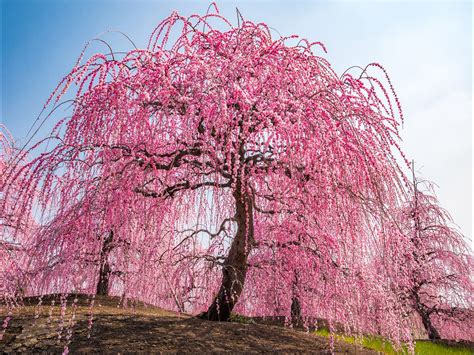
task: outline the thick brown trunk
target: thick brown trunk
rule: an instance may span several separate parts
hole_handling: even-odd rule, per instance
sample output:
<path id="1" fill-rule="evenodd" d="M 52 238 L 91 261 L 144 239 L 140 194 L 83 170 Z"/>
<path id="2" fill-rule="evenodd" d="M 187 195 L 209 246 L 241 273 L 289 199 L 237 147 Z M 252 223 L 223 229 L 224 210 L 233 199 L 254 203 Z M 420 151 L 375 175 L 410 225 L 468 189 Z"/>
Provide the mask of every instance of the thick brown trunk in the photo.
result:
<path id="1" fill-rule="evenodd" d="M 301 305 L 299 299 L 295 295 L 292 299 L 291 308 L 291 318 L 292 326 L 294 327 L 298 327 L 302 325 L 301 318 Z"/>
<path id="2" fill-rule="evenodd" d="M 419 292 L 419 288 L 414 291 L 413 296 L 415 310 L 417 311 L 421 318 L 424 327 L 427 333 L 430 340 L 436 340 L 441 338 L 439 333 L 432 323 L 430 317 L 430 312 L 428 308 L 421 302 L 420 297 L 418 293 Z"/>
<path id="3" fill-rule="evenodd" d="M 111 244 L 113 240 L 113 231 L 111 231 L 108 236 L 104 240 L 101 250 L 100 255 L 100 260 L 99 279 L 96 288 L 96 294 L 99 295 L 107 296 L 109 291 L 109 282 L 111 270 L 108 260 L 108 256 L 110 252 L 111 248 Z"/>
<path id="4" fill-rule="evenodd" d="M 441 338 L 439 333 L 432 323 L 430 317 L 427 313 L 423 313 L 421 316 L 423 324 L 427 332 L 429 340 L 438 340 Z"/>
<path id="5" fill-rule="evenodd" d="M 229 320 L 231 313 L 241 294 L 243 289 L 248 267 L 247 260 L 250 251 L 254 236 L 253 213 L 253 207 L 251 198 L 245 194 L 240 193 L 239 188 L 234 194 L 236 205 L 236 212 L 235 216 L 237 224 L 237 231 L 224 264 L 222 272 L 222 283 L 218 293 L 207 311 L 199 316 L 200 318 L 215 321 L 225 321 Z"/>
<path id="6" fill-rule="evenodd" d="M 291 314 L 291 320 L 293 327 L 298 327 L 302 325 L 301 318 L 301 303 L 300 303 L 298 295 L 299 293 L 298 289 L 299 279 L 297 271 L 294 271 L 294 279 L 292 285 L 292 293 Z"/>

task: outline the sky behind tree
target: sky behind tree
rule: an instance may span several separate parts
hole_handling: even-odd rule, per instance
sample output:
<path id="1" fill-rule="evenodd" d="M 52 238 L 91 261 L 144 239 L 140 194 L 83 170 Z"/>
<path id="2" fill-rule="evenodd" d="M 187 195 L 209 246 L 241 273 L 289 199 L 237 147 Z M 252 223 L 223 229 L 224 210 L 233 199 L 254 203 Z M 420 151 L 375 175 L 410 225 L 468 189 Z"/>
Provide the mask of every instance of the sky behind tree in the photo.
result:
<path id="1" fill-rule="evenodd" d="M 346 69 L 354 65 L 364 66 L 372 62 L 381 63 L 388 71 L 404 109 L 405 123 L 401 132 L 403 149 L 409 158 L 415 160 L 417 174 L 436 183 L 438 187 L 436 191 L 442 206 L 448 210 L 461 230 L 468 238 L 472 237 L 472 7 L 471 1 L 420 2 L 350 1 L 219 1 L 219 10 L 237 25 L 236 6 L 244 18 L 256 22 L 265 22 L 275 30 L 274 36 L 297 34 L 310 40 L 324 42 L 329 54 L 323 54 L 340 74 Z M 72 67 L 85 43 L 107 30 L 119 30 L 125 33 L 141 48 L 145 47 L 153 28 L 174 10 L 185 16 L 195 13 L 205 13 L 210 2 L 200 1 L 129 1 L 3 0 L 1 8 L 2 27 L 1 86 L 1 122 L 6 125 L 21 145 L 47 98 L 59 81 Z M 116 51 L 129 50 L 133 45 L 116 32 L 102 36 Z M 108 48 L 96 41 L 87 53 L 108 52 Z"/>

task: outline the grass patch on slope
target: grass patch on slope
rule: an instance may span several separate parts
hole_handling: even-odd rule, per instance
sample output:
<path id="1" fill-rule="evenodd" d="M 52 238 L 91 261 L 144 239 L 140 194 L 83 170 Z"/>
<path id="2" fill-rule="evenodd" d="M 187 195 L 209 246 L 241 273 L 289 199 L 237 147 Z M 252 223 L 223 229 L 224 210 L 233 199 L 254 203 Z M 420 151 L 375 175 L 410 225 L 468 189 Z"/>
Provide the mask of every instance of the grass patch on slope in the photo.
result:
<path id="1" fill-rule="evenodd" d="M 417 340 L 415 343 L 415 354 L 420 355 L 438 355 L 436 354 L 445 355 L 474 355 L 474 349 L 462 344 L 449 344 L 433 342 L 428 340 Z M 375 336 L 364 336 L 359 340 L 352 336 L 340 334 L 334 334 L 335 339 L 343 341 L 352 344 L 360 344 L 365 348 L 374 350 L 391 355 L 401 355 L 408 354 L 407 346 L 402 346 L 402 349 L 395 349 L 387 339 Z M 315 331 L 315 334 L 326 337 L 330 337 L 330 333 L 327 328 L 322 328 Z"/>
<path id="2" fill-rule="evenodd" d="M 444 354 L 448 355 L 452 354 L 461 355 L 470 355 L 474 354 L 474 349 L 468 347 L 460 344 L 444 344 L 436 343 L 426 340 L 416 340 L 415 353 L 421 355 L 440 354 Z"/>

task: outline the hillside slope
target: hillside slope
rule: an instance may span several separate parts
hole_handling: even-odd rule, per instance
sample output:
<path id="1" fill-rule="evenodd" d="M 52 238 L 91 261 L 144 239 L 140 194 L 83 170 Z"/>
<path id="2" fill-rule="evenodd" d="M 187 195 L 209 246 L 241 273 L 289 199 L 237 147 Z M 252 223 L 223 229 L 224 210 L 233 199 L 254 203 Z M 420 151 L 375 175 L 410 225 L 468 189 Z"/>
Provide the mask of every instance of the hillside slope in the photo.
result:
<path id="1" fill-rule="evenodd" d="M 119 306 L 120 299 L 112 297 L 98 297 L 93 309 L 94 317 L 90 338 L 88 338 L 89 310 L 87 296 L 79 296 L 74 327 L 70 328 L 72 311 L 71 303 L 74 296 L 68 297 L 68 307 L 61 323 L 61 309 L 57 306 L 51 307 L 52 296 L 43 298 L 43 306 L 37 307 L 38 299 L 26 299 L 24 307 L 14 313 L 4 337 L 0 342 L 0 352 L 8 353 L 21 351 L 32 352 L 46 351 L 51 352 L 61 352 L 70 337 L 69 352 L 110 352 L 114 353 L 141 352 L 163 352 L 167 353 L 184 352 L 202 353 L 207 352 L 240 352 L 250 353 L 273 352 L 296 352 L 329 353 L 329 346 L 327 338 L 277 326 L 257 324 L 243 324 L 230 322 L 219 323 L 200 320 L 190 316 L 179 314 L 137 302 L 126 307 Z M 370 354 L 374 352 L 341 342 L 335 342 L 335 353 Z M 55 305 L 59 303 L 59 296 L 55 296 Z M 0 314 L 6 312 L 3 307 Z"/>

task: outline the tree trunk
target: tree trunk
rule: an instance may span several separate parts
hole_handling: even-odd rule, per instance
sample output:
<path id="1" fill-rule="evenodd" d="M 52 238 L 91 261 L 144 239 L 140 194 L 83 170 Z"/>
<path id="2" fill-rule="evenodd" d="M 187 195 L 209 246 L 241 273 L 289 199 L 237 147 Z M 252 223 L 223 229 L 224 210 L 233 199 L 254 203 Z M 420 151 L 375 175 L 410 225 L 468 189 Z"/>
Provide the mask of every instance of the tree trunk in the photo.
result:
<path id="1" fill-rule="evenodd" d="M 297 327 L 301 326 L 301 304 L 298 295 L 299 293 L 298 289 L 299 281 L 298 273 L 295 269 L 294 274 L 294 279 L 292 285 L 292 293 L 291 314 L 291 322 L 293 327 Z"/>
<path id="2" fill-rule="evenodd" d="M 429 340 L 438 340 L 441 338 L 439 333 L 435 327 L 433 325 L 431 321 L 430 316 L 427 312 L 424 312 L 421 316 L 423 324 L 427 332 Z"/>
<path id="3" fill-rule="evenodd" d="M 414 307 L 420 316 L 424 327 L 427 332 L 429 340 L 434 340 L 441 339 L 440 335 L 436 328 L 433 325 L 430 318 L 431 313 L 428 307 L 427 307 L 421 302 L 420 297 L 418 293 L 420 288 L 417 288 L 412 294 L 414 302 Z"/>
<path id="4" fill-rule="evenodd" d="M 100 254 L 100 260 L 99 279 L 96 288 L 96 294 L 99 295 L 107 296 L 109 291 L 109 282 L 111 270 L 108 260 L 108 256 L 110 252 L 111 248 L 111 244 L 113 240 L 113 231 L 110 231 L 109 235 L 105 238 L 103 243 Z"/>
<path id="5" fill-rule="evenodd" d="M 297 296 L 293 296 L 295 297 L 292 297 L 291 310 L 291 319 L 292 325 L 293 327 L 297 327 L 301 326 L 301 305 L 299 300 Z"/>
<path id="6" fill-rule="evenodd" d="M 237 224 L 237 231 L 232 243 L 224 264 L 222 272 L 222 283 L 218 293 L 207 311 L 199 316 L 200 318 L 215 321 L 228 321 L 232 311 L 242 292 L 248 268 L 247 261 L 250 250 L 252 246 L 254 235 L 253 206 L 251 198 L 246 194 L 241 192 L 241 188 L 237 188 L 234 195 L 236 206 L 236 212 L 235 216 Z"/>

